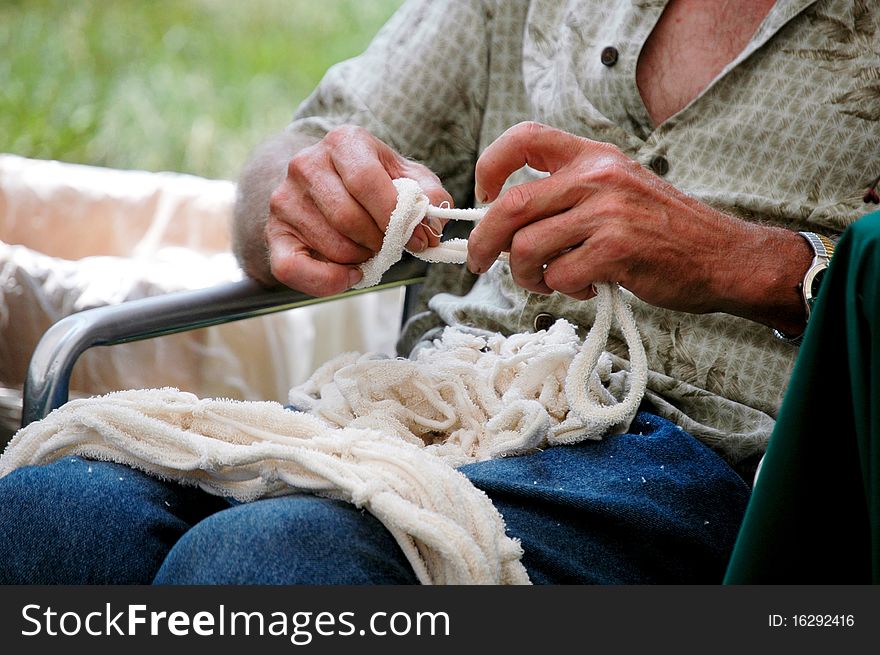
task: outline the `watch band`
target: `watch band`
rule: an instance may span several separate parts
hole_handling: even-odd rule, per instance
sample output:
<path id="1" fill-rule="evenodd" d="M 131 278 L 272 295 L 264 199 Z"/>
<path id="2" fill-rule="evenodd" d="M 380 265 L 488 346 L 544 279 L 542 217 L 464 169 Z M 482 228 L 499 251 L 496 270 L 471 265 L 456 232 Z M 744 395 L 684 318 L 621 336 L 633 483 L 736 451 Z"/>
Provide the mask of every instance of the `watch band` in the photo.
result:
<path id="1" fill-rule="evenodd" d="M 799 232 L 798 234 L 808 242 L 815 255 L 800 285 L 800 289 L 805 311 L 806 322 L 809 322 L 812 306 L 818 294 L 818 290 L 823 276 L 833 255 L 835 246 L 832 240 L 825 236 L 811 232 Z M 800 345 L 804 334 L 794 337 L 789 337 L 775 328 L 772 333 L 781 340 L 794 345 Z"/>
<path id="2" fill-rule="evenodd" d="M 817 257 L 824 259 L 826 264 L 832 258 L 834 250 L 834 243 L 826 236 L 810 232 L 799 232 L 798 234 L 807 240 L 814 252 L 814 258 Z"/>
<path id="3" fill-rule="evenodd" d="M 809 320 L 813 304 L 818 294 L 820 283 L 834 252 L 834 243 L 827 237 L 811 232 L 798 232 L 801 236 L 807 240 L 814 252 L 814 258 L 802 282 L 801 288 L 807 323 Z"/>

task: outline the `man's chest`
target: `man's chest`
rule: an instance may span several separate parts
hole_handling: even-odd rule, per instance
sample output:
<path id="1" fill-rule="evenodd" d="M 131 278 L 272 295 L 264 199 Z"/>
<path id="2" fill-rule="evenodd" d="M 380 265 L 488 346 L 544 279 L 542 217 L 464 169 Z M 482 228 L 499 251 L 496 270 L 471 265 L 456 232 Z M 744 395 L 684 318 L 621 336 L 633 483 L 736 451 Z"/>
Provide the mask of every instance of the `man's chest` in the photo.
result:
<path id="1" fill-rule="evenodd" d="M 742 0 L 738 2 L 723 0 L 672 0 L 666 6 L 649 36 L 637 60 L 636 75 L 638 90 L 654 125 L 658 125 L 685 107 L 705 89 L 718 75 L 747 45 L 776 0 Z"/>

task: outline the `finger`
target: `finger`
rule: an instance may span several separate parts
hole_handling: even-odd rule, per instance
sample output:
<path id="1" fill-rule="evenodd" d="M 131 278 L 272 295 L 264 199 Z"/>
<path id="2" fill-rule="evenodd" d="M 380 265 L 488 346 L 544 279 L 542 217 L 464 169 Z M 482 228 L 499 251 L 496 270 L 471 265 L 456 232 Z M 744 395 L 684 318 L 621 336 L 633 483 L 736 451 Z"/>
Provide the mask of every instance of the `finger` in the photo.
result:
<path id="1" fill-rule="evenodd" d="M 331 131 L 320 143 L 300 151 L 292 158 L 288 166 L 288 177 L 293 189 L 300 188 L 318 210 L 319 214 L 339 232 L 365 248 L 372 254 L 381 248 L 383 234 L 367 211 L 352 197 L 340 178 L 332 157 L 333 152 L 342 147 L 352 150 L 373 152 L 375 139 L 364 130 L 347 126 Z"/>
<path id="2" fill-rule="evenodd" d="M 318 297 L 341 293 L 360 281 L 362 274 L 358 268 L 335 263 L 317 258 L 311 250 L 291 233 L 277 235 L 270 240 L 270 264 L 272 274 L 280 283 L 307 294 Z"/>
<path id="3" fill-rule="evenodd" d="M 590 246 L 589 239 L 579 246 L 563 253 L 554 259 L 548 262 L 543 275 L 545 283 L 553 290 L 580 299 L 585 299 L 595 294 L 592 288 L 595 283 L 617 281 L 612 279 L 601 265 L 597 266 L 596 249 Z M 592 295 L 586 293 L 592 290 Z"/>
<path id="4" fill-rule="evenodd" d="M 563 254 L 582 245 L 595 229 L 590 220 L 584 217 L 583 213 L 572 210 L 527 226 L 520 230 L 514 235 L 510 251 L 509 263 L 513 279 L 520 286 L 531 291 L 548 294 L 553 291 L 545 282 L 545 266 Z"/>
<path id="5" fill-rule="evenodd" d="M 365 208 L 351 196 L 334 169 L 330 172 L 325 169 L 315 173 L 307 188 L 309 196 L 316 207 L 330 225 L 338 232 L 373 253 L 378 252 L 382 245 L 384 235 Z"/>
<path id="6" fill-rule="evenodd" d="M 468 249 L 468 269 L 478 274 L 487 270 L 502 251 L 510 251 L 514 235 L 526 226 L 567 211 L 586 196 L 583 188 L 570 182 L 563 174 L 535 180 L 511 187 L 494 203 L 490 206 L 484 218 L 479 222 L 470 235 Z"/>
<path id="7" fill-rule="evenodd" d="M 489 202 L 496 198 L 507 179 L 512 173 L 527 165 L 538 170 L 553 173 L 563 167 L 579 154 L 587 143 L 594 143 L 572 134 L 534 122 L 523 122 L 510 128 L 484 150 L 476 163 L 475 174 L 475 193 L 478 201 L 484 203 Z"/>
<path id="8" fill-rule="evenodd" d="M 367 260 L 373 255 L 373 251 L 360 245 L 333 227 L 302 188 L 283 185 L 271 195 L 270 212 L 267 224 L 267 233 L 276 237 L 285 233 L 294 232 L 311 248 L 320 253 L 328 260 L 344 264 L 357 264 Z"/>
<path id="9" fill-rule="evenodd" d="M 585 301 L 591 299 L 597 295 L 597 293 L 594 284 L 589 287 L 576 292 L 572 292 L 565 294 L 577 300 Z"/>
<path id="10" fill-rule="evenodd" d="M 434 217 L 426 217 L 417 229 L 421 229 L 427 241 L 428 247 L 436 247 L 441 241 L 443 231 L 449 219 L 441 219 Z"/>
<path id="11" fill-rule="evenodd" d="M 333 151 L 331 155 L 334 166 L 349 193 L 369 214 L 374 222 L 384 234 L 393 211 L 397 203 L 397 192 L 391 180 L 401 176 L 401 167 L 396 154 L 382 142 L 375 140 L 371 148 L 364 148 L 362 143 L 354 143 L 350 146 L 342 145 Z M 412 236 L 407 245 L 408 249 L 418 252 L 424 250 L 427 241 L 420 230 Z"/>

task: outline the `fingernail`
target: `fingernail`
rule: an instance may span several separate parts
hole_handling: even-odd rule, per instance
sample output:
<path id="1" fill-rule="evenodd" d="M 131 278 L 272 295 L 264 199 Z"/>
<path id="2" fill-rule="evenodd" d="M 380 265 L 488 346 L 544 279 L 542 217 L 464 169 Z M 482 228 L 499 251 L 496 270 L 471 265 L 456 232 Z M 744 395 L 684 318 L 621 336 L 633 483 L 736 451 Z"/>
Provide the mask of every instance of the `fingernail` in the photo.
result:
<path id="1" fill-rule="evenodd" d="M 351 287 L 358 283 L 362 279 L 363 275 L 359 269 L 355 268 L 349 269 L 348 278 L 349 287 Z"/>
<path id="2" fill-rule="evenodd" d="M 488 200 L 488 196 L 478 184 L 475 187 L 475 197 L 478 203 L 485 204 Z"/>
<path id="3" fill-rule="evenodd" d="M 425 240 L 420 236 L 414 236 L 410 241 L 410 249 L 414 252 L 420 252 L 425 250 L 427 244 Z"/>
<path id="4" fill-rule="evenodd" d="M 468 260 L 467 267 L 471 273 L 479 275 L 483 273 L 482 267 Z"/>
<path id="5" fill-rule="evenodd" d="M 427 218 L 427 225 L 438 239 L 442 235 L 443 226 L 440 220 L 434 217 Z"/>

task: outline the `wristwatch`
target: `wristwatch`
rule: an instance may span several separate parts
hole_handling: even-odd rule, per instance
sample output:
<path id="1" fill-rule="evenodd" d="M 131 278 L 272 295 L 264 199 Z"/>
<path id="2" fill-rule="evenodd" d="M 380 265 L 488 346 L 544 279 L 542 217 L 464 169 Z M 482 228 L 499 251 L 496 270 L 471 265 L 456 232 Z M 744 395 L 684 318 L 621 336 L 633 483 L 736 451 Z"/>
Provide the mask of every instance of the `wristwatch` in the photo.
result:
<path id="1" fill-rule="evenodd" d="M 809 321 L 811 311 L 818 295 L 821 283 L 833 255 L 834 249 L 834 243 L 827 237 L 810 232 L 800 232 L 799 234 L 809 242 L 814 252 L 814 258 L 804 278 L 801 289 L 805 307 L 807 321 Z"/>
<path id="2" fill-rule="evenodd" d="M 809 322 L 812 309 L 819 292 L 821 284 L 834 252 L 834 244 L 828 237 L 811 232 L 798 232 L 810 245 L 815 255 L 800 285 L 800 288 L 805 310 L 806 321 Z M 800 345 L 803 335 L 793 338 L 789 337 L 774 329 L 774 335 L 778 338 L 789 343 Z"/>

